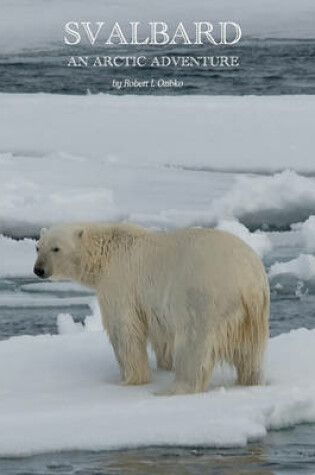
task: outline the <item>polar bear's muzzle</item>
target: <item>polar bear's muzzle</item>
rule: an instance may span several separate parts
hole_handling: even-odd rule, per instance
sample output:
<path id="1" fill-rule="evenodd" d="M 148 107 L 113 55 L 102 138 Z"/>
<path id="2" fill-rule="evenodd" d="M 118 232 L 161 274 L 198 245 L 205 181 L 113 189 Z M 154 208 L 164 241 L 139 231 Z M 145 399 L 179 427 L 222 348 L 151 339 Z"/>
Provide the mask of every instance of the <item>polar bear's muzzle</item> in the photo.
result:
<path id="1" fill-rule="evenodd" d="M 47 273 L 43 267 L 36 264 L 35 265 L 33 271 L 38 277 L 42 279 L 46 279 L 50 277 Z"/>

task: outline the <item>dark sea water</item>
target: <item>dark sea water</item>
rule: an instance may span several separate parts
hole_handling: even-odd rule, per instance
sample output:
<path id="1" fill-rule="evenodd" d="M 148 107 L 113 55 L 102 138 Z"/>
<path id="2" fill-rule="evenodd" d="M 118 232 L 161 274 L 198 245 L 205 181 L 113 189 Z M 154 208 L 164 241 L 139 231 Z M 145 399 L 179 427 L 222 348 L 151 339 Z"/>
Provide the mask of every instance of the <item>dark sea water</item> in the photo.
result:
<path id="1" fill-rule="evenodd" d="M 81 294 L 77 291 L 60 292 L 30 291 L 25 290 L 29 284 L 38 283 L 38 279 L 26 278 L 0 278 L 0 341 L 15 336 L 24 335 L 57 334 L 57 316 L 61 313 L 71 313 L 75 321 L 83 323 L 86 316 L 91 314 L 91 309 L 87 303 L 76 303 L 75 299 L 86 294 Z M 288 275 L 287 279 L 275 279 L 280 280 L 283 287 L 281 291 L 273 291 L 271 297 L 270 330 L 271 337 L 303 327 L 309 329 L 315 328 L 315 287 L 303 287 L 303 292 L 299 296 L 299 279 L 293 276 Z M 26 296 L 25 302 L 19 299 L 15 305 L 3 303 L 2 297 L 11 297 L 8 301 L 14 302 L 14 297 L 21 294 Z M 63 299 L 73 299 L 73 304 L 63 304 Z M 34 301 L 29 302 L 26 297 L 31 297 Z M 52 303 L 46 303 L 47 296 Z"/>
<path id="2" fill-rule="evenodd" d="M 232 46 L 174 47 L 125 47 L 97 48 L 56 46 L 56 49 L 45 51 L 34 51 L 8 55 L 0 54 L 0 92 L 23 93 L 35 93 L 40 92 L 64 94 L 81 94 L 92 93 L 169 95 L 188 94 L 223 95 L 244 95 L 315 94 L 315 40 L 259 39 L 244 38 L 238 45 Z M 163 56 L 183 56 L 202 57 L 235 56 L 239 58 L 239 67 L 167 67 L 151 68 L 150 63 L 156 55 L 159 59 Z M 95 58 L 104 56 L 127 56 L 146 56 L 146 67 L 93 67 Z M 167 81 L 176 79 L 183 82 L 182 87 L 156 87 L 129 87 L 118 90 L 113 87 L 113 80 L 124 81 L 125 79 L 143 81 Z M 88 67 L 67 67 L 71 56 L 88 58 Z"/>
<path id="3" fill-rule="evenodd" d="M 20 459 L 3 459 L 0 463 L 1 474 L 6 475 L 113 475 L 133 474 L 184 475 L 192 474 L 201 475 L 207 474 L 216 475 L 286 475 L 315 474 L 315 467 L 314 427 L 305 425 L 285 431 L 271 433 L 264 439 L 263 443 L 251 443 L 246 448 L 236 449 L 175 448 L 148 448 L 144 449 L 106 452 L 73 452 L 61 454 L 48 454 Z"/>

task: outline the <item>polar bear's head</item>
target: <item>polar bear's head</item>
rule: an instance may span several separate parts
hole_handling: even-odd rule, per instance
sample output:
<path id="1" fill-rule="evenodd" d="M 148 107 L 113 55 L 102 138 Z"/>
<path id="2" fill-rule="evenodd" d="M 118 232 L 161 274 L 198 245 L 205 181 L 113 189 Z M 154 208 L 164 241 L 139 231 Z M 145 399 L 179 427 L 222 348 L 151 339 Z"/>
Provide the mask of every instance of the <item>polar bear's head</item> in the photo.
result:
<path id="1" fill-rule="evenodd" d="M 85 229 L 75 226 L 63 225 L 54 227 L 48 230 L 44 228 L 41 231 L 39 240 L 36 246 L 37 254 L 37 258 L 34 267 L 34 273 L 39 277 L 43 279 L 61 280 L 76 279 L 78 273 L 79 259 L 79 254 L 78 250 Z"/>
<path id="2" fill-rule="evenodd" d="M 42 279 L 61 280 L 74 280 L 86 286 L 94 288 L 107 270 L 109 262 L 116 256 L 120 259 L 125 259 L 133 247 L 146 232 L 143 228 L 127 224 L 93 223 L 66 223 L 52 227 L 48 230 L 42 229 L 37 246 L 38 255 L 34 268 L 34 273 Z"/>

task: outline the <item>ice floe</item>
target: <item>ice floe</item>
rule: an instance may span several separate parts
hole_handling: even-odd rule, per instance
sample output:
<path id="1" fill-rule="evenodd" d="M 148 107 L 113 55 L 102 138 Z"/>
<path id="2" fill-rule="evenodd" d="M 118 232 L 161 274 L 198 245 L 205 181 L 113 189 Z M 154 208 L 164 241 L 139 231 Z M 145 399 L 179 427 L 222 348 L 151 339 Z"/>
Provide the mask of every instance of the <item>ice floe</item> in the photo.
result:
<path id="1" fill-rule="evenodd" d="M 271 339 L 268 348 L 266 362 L 267 385 L 263 387 L 238 387 L 233 385 L 234 373 L 227 369 L 216 368 L 209 393 L 174 397 L 159 397 L 154 395 L 155 391 L 165 387 L 173 377 L 171 373 L 154 371 L 152 384 L 134 387 L 121 387 L 118 366 L 107 338 L 101 331 L 85 331 L 74 325 L 70 315 L 59 317 L 59 326 L 64 334 L 56 336 L 44 335 L 35 337 L 23 336 L 0 342 L 0 455 L 13 456 L 60 450 L 94 450 L 157 445 L 220 446 L 244 446 L 248 442 L 265 436 L 268 430 L 284 428 L 300 423 L 315 421 L 315 367 L 311 364 L 315 356 L 315 332 L 303 329 Z M 155 361 L 151 355 L 152 367 Z"/>

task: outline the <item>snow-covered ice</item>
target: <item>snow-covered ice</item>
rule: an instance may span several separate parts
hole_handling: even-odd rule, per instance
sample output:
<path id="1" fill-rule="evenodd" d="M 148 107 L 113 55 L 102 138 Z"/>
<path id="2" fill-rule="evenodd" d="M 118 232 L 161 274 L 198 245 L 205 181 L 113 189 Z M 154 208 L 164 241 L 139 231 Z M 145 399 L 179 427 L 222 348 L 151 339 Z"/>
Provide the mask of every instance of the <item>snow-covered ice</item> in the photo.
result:
<path id="1" fill-rule="evenodd" d="M 308 254 L 301 254 L 296 258 L 286 262 L 275 262 L 270 268 L 269 273 L 269 277 L 273 277 L 282 274 L 292 274 L 300 279 L 304 280 L 308 280 L 315 276 L 315 256 Z"/>
<path id="2" fill-rule="evenodd" d="M 19 277 L 31 275 L 35 257 L 36 256 L 35 249 L 35 245 L 34 241 L 27 239 L 17 241 L 0 235 L 0 277 L 18 276 Z M 0 212 L 0 222 L 1 220 L 1 210 Z"/>
<path id="3" fill-rule="evenodd" d="M 209 169 L 260 170 L 269 172 L 289 168 L 297 170 L 314 171 L 314 161 L 310 151 L 312 147 L 312 127 L 315 117 L 315 96 L 309 96 L 186 96 L 174 97 L 90 95 L 86 96 L 73 96 L 41 94 L 0 94 L 0 150 L 3 154 L 1 161 L 15 157 L 44 158 L 53 166 L 60 153 L 59 159 L 72 158 L 73 167 L 88 158 L 99 158 L 105 167 L 107 163 L 118 165 L 124 163 L 131 167 L 146 164 L 184 166 Z"/>
<path id="4" fill-rule="evenodd" d="M 225 368 L 217 368 L 211 384 L 211 391 L 205 394 L 173 397 L 158 397 L 153 393 L 169 384 L 173 374 L 154 370 L 152 384 L 136 387 L 124 387 L 120 385 L 119 370 L 110 345 L 103 333 L 95 328 L 91 332 L 73 325 L 70 314 L 59 318 L 64 334 L 56 336 L 44 335 L 36 337 L 25 336 L 12 338 L 0 343 L 0 456 L 13 456 L 60 450 L 94 450 L 153 445 L 226 446 L 242 446 L 251 440 L 265 437 L 267 430 L 286 428 L 298 423 L 315 421 L 315 368 L 310 362 L 315 359 L 315 331 L 299 330 L 270 339 L 266 362 L 267 386 L 247 388 L 233 386 L 233 372 Z"/>
<path id="5" fill-rule="evenodd" d="M 311 96 L 269 97 L 116 97 L 102 95 L 81 97 L 49 95 L 16 95 L 0 94 L 0 232 L 18 236 L 34 236 L 42 226 L 65 220 L 128 220 L 148 227 L 165 228 L 218 224 L 221 220 L 238 220 L 251 229 L 266 227 L 290 228 L 291 223 L 302 222 L 315 212 L 314 161 L 311 153 L 313 132 L 312 128 L 315 118 L 315 99 Z M 250 171 L 267 173 L 253 176 Z M 249 172 L 240 176 L 240 170 Z"/>
<path id="6" fill-rule="evenodd" d="M 213 203 L 213 211 L 216 216 L 221 216 L 235 218 L 241 218 L 243 222 L 252 227 L 260 227 L 265 224 L 276 227 L 290 227 L 290 224 L 306 219 L 314 208 L 315 200 L 315 182 L 313 178 L 299 175 L 294 170 L 288 170 L 268 176 L 256 176 L 240 175 L 236 178 L 235 182 L 230 191 L 223 196 L 216 199 Z"/>
<path id="7" fill-rule="evenodd" d="M 315 250 L 315 216 L 311 215 L 304 223 L 297 223 L 292 225 L 291 228 L 293 231 L 297 231 L 299 237 L 302 241 L 308 251 L 314 252 Z"/>

